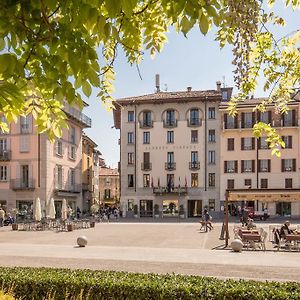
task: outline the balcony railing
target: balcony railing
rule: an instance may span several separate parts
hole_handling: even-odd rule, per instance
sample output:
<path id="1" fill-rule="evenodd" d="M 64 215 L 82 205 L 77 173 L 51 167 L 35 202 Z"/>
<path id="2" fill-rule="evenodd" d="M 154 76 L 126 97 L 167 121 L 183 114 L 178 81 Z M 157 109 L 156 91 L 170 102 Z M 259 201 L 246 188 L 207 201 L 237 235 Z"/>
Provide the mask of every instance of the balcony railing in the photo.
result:
<path id="1" fill-rule="evenodd" d="M 154 187 L 153 189 L 153 193 L 156 194 L 187 194 L 187 187 Z"/>
<path id="2" fill-rule="evenodd" d="M 196 170 L 200 169 L 200 162 L 189 162 L 189 169 L 192 170 Z"/>
<path id="3" fill-rule="evenodd" d="M 202 119 L 198 118 L 191 118 L 187 120 L 187 126 L 191 127 L 195 127 L 203 125 L 202 124 Z"/>
<path id="4" fill-rule="evenodd" d="M 165 170 L 175 170 L 176 168 L 176 163 L 174 162 L 166 162 L 165 165 Z"/>
<path id="5" fill-rule="evenodd" d="M 153 121 L 151 120 L 143 120 L 139 121 L 140 128 L 144 129 L 147 128 L 153 128 Z"/>
<path id="6" fill-rule="evenodd" d="M 13 179 L 10 181 L 10 185 L 12 190 L 31 190 L 35 189 L 35 179 L 29 178 L 27 179 Z"/>
<path id="7" fill-rule="evenodd" d="M 0 161 L 10 161 L 11 159 L 11 150 L 0 150 Z"/>
<path id="8" fill-rule="evenodd" d="M 169 120 L 163 120 L 163 127 L 166 128 L 170 128 L 177 127 L 177 121 L 176 119 L 173 119 Z"/>
<path id="9" fill-rule="evenodd" d="M 141 163 L 141 170 L 147 171 L 152 170 L 152 163 L 148 162 L 143 162 L 145 163 Z"/>
<path id="10" fill-rule="evenodd" d="M 54 189 L 56 192 L 73 193 L 80 193 L 82 189 L 82 184 L 72 184 L 74 185 L 68 184 L 56 184 Z"/>
<path id="11" fill-rule="evenodd" d="M 79 110 L 71 106 L 67 103 L 65 103 L 64 106 L 63 110 L 68 116 L 73 118 L 75 119 L 87 127 L 91 127 L 91 118 L 88 117 Z"/>

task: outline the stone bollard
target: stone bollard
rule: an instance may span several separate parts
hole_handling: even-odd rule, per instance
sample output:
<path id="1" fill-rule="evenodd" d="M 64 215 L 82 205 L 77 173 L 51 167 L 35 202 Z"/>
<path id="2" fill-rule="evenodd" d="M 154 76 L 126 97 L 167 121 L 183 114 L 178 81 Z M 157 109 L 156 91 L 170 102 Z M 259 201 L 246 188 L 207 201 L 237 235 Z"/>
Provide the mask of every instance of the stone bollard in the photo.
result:
<path id="1" fill-rule="evenodd" d="M 234 239 L 231 243 L 231 247 L 234 252 L 241 252 L 243 247 L 243 244 L 241 240 L 239 239 Z"/>
<path id="2" fill-rule="evenodd" d="M 85 247 L 87 245 L 88 241 L 87 237 L 85 236 L 81 236 L 77 238 L 77 243 L 79 247 Z"/>

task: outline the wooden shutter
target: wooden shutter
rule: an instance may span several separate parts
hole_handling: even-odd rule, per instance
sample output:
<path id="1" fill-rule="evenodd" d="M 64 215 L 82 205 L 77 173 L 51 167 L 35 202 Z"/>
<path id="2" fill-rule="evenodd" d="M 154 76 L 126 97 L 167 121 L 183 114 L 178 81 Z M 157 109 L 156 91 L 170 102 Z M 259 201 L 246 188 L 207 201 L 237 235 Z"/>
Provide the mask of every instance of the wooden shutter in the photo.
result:
<path id="1" fill-rule="evenodd" d="M 226 112 L 224 115 L 224 126 L 226 130 L 227 128 L 227 121 L 228 115 Z"/>
<path id="2" fill-rule="evenodd" d="M 254 174 L 255 170 L 255 160 L 252 160 L 252 171 Z"/>
<path id="3" fill-rule="evenodd" d="M 224 161 L 224 173 L 227 173 L 227 161 Z"/>
<path id="4" fill-rule="evenodd" d="M 252 137 L 252 150 L 256 149 L 255 148 L 255 139 L 256 138 Z"/>
<path id="5" fill-rule="evenodd" d="M 29 125 L 28 132 L 31 133 L 32 133 L 33 125 L 33 121 L 32 114 L 30 114 L 27 116 L 27 120 Z"/>
<path id="6" fill-rule="evenodd" d="M 271 172 L 271 161 L 272 160 L 268 159 L 268 172 Z"/>
<path id="7" fill-rule="evenodd" d="M 244 160 L 241 160 L 241 173 L 244 173 Z"/>
<path id="8" fill-rule="evenodd" d="M 252 112 L 252 128 L 256 122 L 256 113 L 254 112 Z"/>
<path id="9" fill-rule="evenodd" d="M 288 136 L 289 148 L 292 148 L 292 136 Z"/>
<path id="10" fill-rule="evenodd" d="M 257 118 L 260 123 L 261 121 L 261 113 L 259 110 L 257 113 Z"/>
<path id="11" fill-rule="evenodd" d="M 293 161 L 293 171 L 296 171 L 296 159 L 291 160 Z"/>
<path id="12" fill-rule="evenodd" d="M 292 126 L 296 126 L 296 110 L 292 110 Z"/>
<path id="13" fill-rule="evenodd" d="M 257 162 L 258 166 L 257 169 L 258 167 L 258 172 L 261 172 L 261 160 L 259 160 Z"/>
<path id="14" fill-rule="evenodd" d="M 241 138 L 241 150 L 244 150 L 244 138 Z"/>
<path id="15" fill-rule="evenodd" d="M 281 172 L 282 172 L 286 171 L 284 169 L 285 160 L 283 159 L 281 159 Z"/>
<path id="16" fill-rule="evenodd" d="M 258 138 L 258 142 L 257 143 L 258 149 L 261 149 L 261 138 L 262 137 Z"/>
<path id="17" fill-rule="evenodd" d="M 237 173 L 238 173 L 238 161 L 236 161 L 238 160 L 234 161 L 234 165 L 235 169 L 234 172 Z"/>
<path id="18" fill-rule="evenodd" d="M 272 111 L 268 111 L 267 114 L 268 112 L 268 123 L 270 123 L 271 125 L 272 121 L 271 123 L 272 119 Z"/>
<path id="19" fill-rule="evenodd" d="M 29 176 L 28 181 L 29 187 L 35 187 L 35 183 L 33 177 L 34 179 L 33 174 L 33 166 L 34 165 L 30 164 L 28 166 L 28 178 Z"/>
<path id="20" fill-rule="evenodd" d="M 241 128 L 245 128 L 245 114 L 243 111 L 241 114 Z"/>
<path id="21" fill-rule="evenodd" d="M 235 115 L 234 118 L 234 128 L 238 128 L 238 115 Z"/>

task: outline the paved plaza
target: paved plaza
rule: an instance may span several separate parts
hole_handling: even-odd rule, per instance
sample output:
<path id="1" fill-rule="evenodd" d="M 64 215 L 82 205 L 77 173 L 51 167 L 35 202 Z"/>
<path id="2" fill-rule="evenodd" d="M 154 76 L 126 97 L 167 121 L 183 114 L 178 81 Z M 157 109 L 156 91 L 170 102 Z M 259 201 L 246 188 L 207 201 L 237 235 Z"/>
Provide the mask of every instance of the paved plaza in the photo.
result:
<path id="1" fill-rule="evenodd" d="M 10 227 L 0 227 L 0 266 L 20 266 L 81 268 L 138 272 L 171 273 L 212 276 L 224 278 L 241 278 L 263 280 L 287 280 L 300 281 L 300 252 L 277 252 L 269 241 L 267 244 L 267 251 L 244 251 L 240 253 L 234 253 L 229 250 L 220 250 L 225 242 L 220 240 L 221 223 L 214 224 L 214 229 L 209 233 L 199 232 L 199 223 L 144 223 L 140 221 L 133 223 L 120 222 L 110 223 L 97 223 L 95 228 L 78 230 L 71 232 L 41 231 L 12 231 Z M 81 235 L 85 235 L 88 239 L 88 246 L 84 248 L 76 247 L 76 238 Z M 269 223 L 262 223 L 257 226 L 269 231 Z M 231 238 L 233 238 L 233 225 L 231 222 L 230 227 Z"/>

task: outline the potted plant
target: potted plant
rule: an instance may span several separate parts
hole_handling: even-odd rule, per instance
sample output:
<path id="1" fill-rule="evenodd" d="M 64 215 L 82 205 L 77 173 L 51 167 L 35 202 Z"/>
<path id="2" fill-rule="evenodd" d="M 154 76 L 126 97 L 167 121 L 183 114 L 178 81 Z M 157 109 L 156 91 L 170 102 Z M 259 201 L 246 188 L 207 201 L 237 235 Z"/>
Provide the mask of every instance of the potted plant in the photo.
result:
<path id="1" fill-rule="evenodd" d="M 185 215 L 184 206 L 182 203 L 179 208 L 179 217 L 181 218 L 185 218 Z"/>
<path id="2" fill-rule="evenodd" d="M 138 216 L 138 206 L 136 203 L 133 207 L 134 215 L 135 218 L 139 217 Z"/>
<path id="3" fill-rule="evenodd" d="M 159 206 L 160 205 L 156 204 L 154 206 L 154 216 L 155 218 L 159 218 Z"/>
<path id="4" fill-rule="evenodd" d="M 73 231 L 74 229 L 74 224 L 70 223 L 68 224 L 67 225 L 67 231 Z"/>

